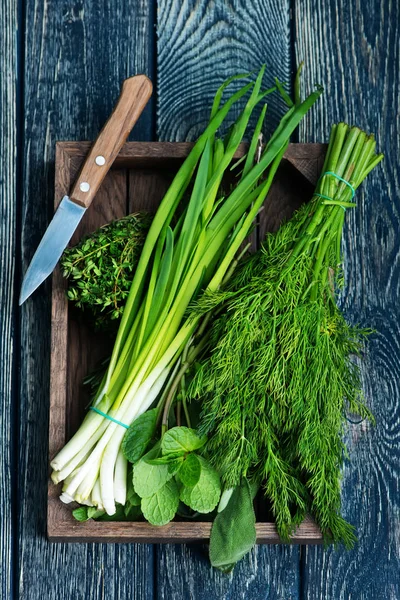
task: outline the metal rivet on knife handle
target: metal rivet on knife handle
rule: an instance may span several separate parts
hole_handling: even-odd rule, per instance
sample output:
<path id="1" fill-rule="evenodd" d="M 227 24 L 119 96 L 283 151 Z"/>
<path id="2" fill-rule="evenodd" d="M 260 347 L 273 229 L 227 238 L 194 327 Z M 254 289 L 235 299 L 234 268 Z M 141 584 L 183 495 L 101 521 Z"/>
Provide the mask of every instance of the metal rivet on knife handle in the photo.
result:
<path id="1" fill-rule="evenodd" d="M 126 140 L 130 132 L 143 110 L 152 92 L 152 82 L 144 75 L 139 75 L 127 79 L 123 82 L 121 93 L 115 109 L 99 135 L 84 164 L 78 178 L 78 182 L 87 182 L 90 186 L 89 191 L 83 191 L 79 184 L 74 186 L 69 197 L 72 201 L 86 208 L 89 207 L 104 178 Z M 104 165 L 99 164 L 96 159 L 104 158 Z"/>
<path id="2" fill-rule="evenodd" d="M 87 182 L 82 182 L 79 187 L 81 191 L 85 193 L 89 191 L 90 189 L 90 184 Z"/>
<path id="3" fill-rule="evenodd" d="M 99 156 L 96 157 L 95 161 L 98 166 L 102 166 L 104 165 L 106 161 L 104 156 L 99 155 Z"/>

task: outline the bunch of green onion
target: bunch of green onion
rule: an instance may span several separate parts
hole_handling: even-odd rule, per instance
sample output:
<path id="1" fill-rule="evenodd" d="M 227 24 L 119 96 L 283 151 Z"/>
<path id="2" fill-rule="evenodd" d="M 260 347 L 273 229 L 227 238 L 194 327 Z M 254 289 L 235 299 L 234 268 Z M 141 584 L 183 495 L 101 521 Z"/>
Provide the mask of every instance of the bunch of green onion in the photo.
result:
<path id="1" fill-rule="evenodd" d="M 256 149 L 266 112 L 266 105 L 262 109 L 250 142 L 240 179 L 232 192 L 222 199 L 219 194 L 222 180 L 244 136 L 252 113 L 275 88 L 262 91 L 263 72 L 262 68 L 255 81 L 243 86 L 221 106 L 223 91 L 232 81 L 244 76 L 233 77 L 220 87 L 214 99 L 209 123 L 176 175 L 155 216 L 145 242 L 132 284 L 107 372 L 93 402 L 94 407 L 128 426 L 155 402 L 178 367 L 184 348 L 195 332 L 199 322 L 199 318 L 186 316 L 188 305 L 203 291 L 214 291 L 219 288 L 266 197 L 293 130 L 323 91 L 319 88 L 301 103 L 297 90 L 295 103 L 289 102 L 289 108 L 264 150 L 259 161 L 255 163 Z M 127 462 L 121 450 L 125 429 L 118 424 L 93 411 L 89 411 L 78 431 L 52 461 L 54 483 L 65 481 L 61 500 L 97 506 L 111 515 L 116 511 L 116 503 L 125 504 L 127 488 Z M 227 118 L 231 107 L 247 94 L 251 93 L 244 108 L 224 139 L 216 139 L 216 132 Z M 288 99 L 278 81 L 277 88 Z"/>

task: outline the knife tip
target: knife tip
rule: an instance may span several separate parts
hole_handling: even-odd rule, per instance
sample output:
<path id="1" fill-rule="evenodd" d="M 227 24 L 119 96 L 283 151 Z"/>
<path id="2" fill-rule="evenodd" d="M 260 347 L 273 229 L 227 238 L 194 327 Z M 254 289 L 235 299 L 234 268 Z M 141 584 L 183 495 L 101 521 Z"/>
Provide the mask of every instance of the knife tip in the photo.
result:
<path id="1" fill-rule="evenodd" d="M 32 292 L 27 293 L 25 288 L 27 287 L 24 284 L 22 285 L 19 297 L 18 304 L 20 306 L 26 301 L 31 294 Z"/>

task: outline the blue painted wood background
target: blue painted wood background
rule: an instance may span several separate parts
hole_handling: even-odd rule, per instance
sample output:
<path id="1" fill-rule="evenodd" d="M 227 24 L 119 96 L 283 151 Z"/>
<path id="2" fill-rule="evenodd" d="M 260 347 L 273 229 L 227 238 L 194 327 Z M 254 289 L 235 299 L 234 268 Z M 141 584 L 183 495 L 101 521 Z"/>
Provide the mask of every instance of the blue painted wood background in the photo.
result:
<path id="1" fill-rule="evenodd" d="M 399 400 L 400 348 L 399 326 L 400 244 L 399 100 L 400 94 L 400 6 L 398 0 L 218 0 L 2 0 L 0 7 L 0 384 L 0 509 L 1 531 L 0 560 L 0 599 L 57 600 L 142 599 L 323 600 L 329 599 L 396 600 L 400 599 L 400 404 Z M 306 61 L 305 80 L 308 87 L 320 81 L 326 90 L 322 101 L 305 120 L 296 136 L 298 141 L 326 141 L 331 123 L 346 119 L 376 133 L 379 148 L 387 154 L 385 162 L 371 177 L 358 197 L 360 206 L 348 216 L 345 237 L 347 287 L 342 301 L 349 318 L 374 327 L 380 332 L 372 342 L 362 369 L 366 394 L 377 419 L 376 427 L 349 424 L 347 435 L 351 460 L 345 467 L 343 479 L 343 513 L 357 527 L 360 541 L 352 552 L 311 547 L 259 546 L 228 577 L 210 568 L 204 547 L 169 545 L 50 545 L 45 538 L 50 325 L 49 282 L 20 311 L 16 307 L 21 276 L 50 219 L 53 199 L 55 140 L 93 140 L 110 112 L 124 77 L 145 71 L 155 82 L 155 96 L 133 132 L 132 140 L 192 140 L 204 128 L 213 92 L 221 81 L 233 73 L 255 70 L 266 61 L 269 74 L 291 83 L 296 63 Z M 271 101 L 269 128 L 273 128 L 283 107 Z"/>

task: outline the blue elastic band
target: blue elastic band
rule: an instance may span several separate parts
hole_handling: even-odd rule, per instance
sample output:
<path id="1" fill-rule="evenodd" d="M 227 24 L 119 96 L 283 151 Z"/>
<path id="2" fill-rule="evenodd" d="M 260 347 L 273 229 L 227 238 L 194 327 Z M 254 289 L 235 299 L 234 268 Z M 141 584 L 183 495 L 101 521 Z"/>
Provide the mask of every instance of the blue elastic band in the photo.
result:
<path id="1" fill-rule="evenodd" d="M 320 179 L 322 179 L 324 176 L 329 175 L 333 176 L 345 184 L 351 189 L 352 195 L 351 199 L 353 199 L 355 195 L 355 190 L 351 184 L 340 176 L 335 173 L 331 171 L 327 171 L 321 175 Z M 329 201 L 334 201 L 333 198 L 327 196 L 323 194 L 317 193 L 313 195 L 320 197 Z M 346 213 L 346 207 L 342 205 L 338 204 L 343 209 Z"/>
<path id="2" fill-rule="evenodd" d="M 111 421 L 127 429 L 129 429 L 129 426 L 121 422 L 109 415 L 100 410 L 93 406 L 92 407 L 91 405 L 90 410 L 92 410 L 98 414 Z"/>

